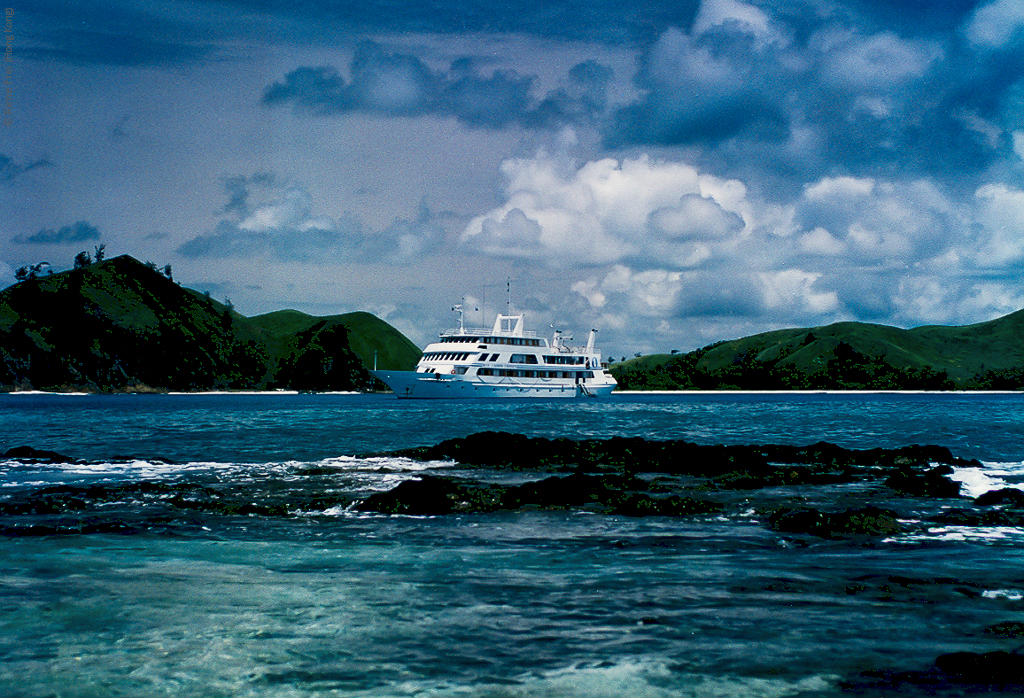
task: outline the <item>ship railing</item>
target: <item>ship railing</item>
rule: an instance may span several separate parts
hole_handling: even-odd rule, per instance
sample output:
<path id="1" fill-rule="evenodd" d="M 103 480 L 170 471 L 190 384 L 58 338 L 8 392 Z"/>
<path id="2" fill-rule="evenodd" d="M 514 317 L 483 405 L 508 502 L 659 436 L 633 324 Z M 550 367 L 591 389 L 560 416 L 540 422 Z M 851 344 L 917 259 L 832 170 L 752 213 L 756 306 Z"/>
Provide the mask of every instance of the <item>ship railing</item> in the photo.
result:
<path id="1" fill-rule="evenodd" d="M 530 338 L 538 338 L 537 331 L 524 331 L 519 335 L 514 335 L 509 331 L 494 333 L 493 327 L 481 328 L 456 328 L 451 329 L 440 332 L 441 337 L 459 336 L 463 335 L 468 336 L 482 337 L 489 336 L 518 336 Z"/>

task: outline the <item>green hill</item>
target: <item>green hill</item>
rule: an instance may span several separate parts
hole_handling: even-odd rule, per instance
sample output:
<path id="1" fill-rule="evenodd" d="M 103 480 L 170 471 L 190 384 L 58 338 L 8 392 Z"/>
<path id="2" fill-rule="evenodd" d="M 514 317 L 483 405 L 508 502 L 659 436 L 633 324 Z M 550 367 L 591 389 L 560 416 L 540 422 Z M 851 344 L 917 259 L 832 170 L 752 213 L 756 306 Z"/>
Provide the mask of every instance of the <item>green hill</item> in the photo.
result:
<path id="1" fill-rule="evenodd" d="M 927 326 L 905 329 L 865 323 L 845 322 L 821 327 L 779 330 L 715 344 L 686 354 L 646 356 L 616 364 L 611 369 L 622 389 L 1016 389 L 1024 386 L 1024 310 L 994 320 L 967 326 Z"/>
<path id="2" fill-rule="evenodd" d="M 203 294 L 183 288 L 150 267 L 126 255 L 82 268 L 24 281 L 0 292 L 0 389 L 173 390 L 248 389 L 354 390 L 371 388 L 375 383 L 368 371 L 377 355 L 379 368 L 412 368 L 420 351 L 393 327 L 365 312 L 316 318 L 296 311 L 284 311 L 248 318 Z"/>

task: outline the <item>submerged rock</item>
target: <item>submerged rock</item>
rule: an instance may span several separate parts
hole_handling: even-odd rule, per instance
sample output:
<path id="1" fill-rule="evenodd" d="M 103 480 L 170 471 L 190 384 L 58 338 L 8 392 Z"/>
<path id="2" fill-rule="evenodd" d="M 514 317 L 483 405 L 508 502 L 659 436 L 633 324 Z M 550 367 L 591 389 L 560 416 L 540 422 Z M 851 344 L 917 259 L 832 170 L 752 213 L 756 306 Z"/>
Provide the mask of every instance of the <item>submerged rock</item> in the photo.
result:
<path id="1" fill-rule="evenodd" d="M 0 458 L 4 458 L 28 462 L 51 464 L 71 463 L 75 460 L 65 455 L 52 451 L 37 449 L 30 446 L 20 446 L 9 449 Z"/>
<path id="2" fill-rule="evenodd" d="M 930 521 L 944 525 L 998 527 L 1024 527 L 1024 513 L 1020 512 L 1002 510 L 982 511 L 976 511 L 965 509 L 952 509 L 933 516 Z"/>
<path id="3" fill-rule="evenodd" d="M 1006 638 L 1016 638 L 1024 636 L 1024 622 L 1016 621 L 1005 621 L 985 627 L 984 633 Z"/>

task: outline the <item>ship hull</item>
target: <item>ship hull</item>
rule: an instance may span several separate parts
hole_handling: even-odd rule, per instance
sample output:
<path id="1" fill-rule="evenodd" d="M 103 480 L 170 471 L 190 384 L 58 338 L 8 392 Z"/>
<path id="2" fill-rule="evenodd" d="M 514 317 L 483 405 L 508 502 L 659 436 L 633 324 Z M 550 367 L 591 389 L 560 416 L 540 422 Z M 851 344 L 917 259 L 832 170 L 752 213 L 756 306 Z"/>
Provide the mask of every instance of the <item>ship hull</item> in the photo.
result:
<path id="1" fill-rule="evenodd" d="M 530 381 L 504 379 L 504 380 L 487 381 L 456 375 L 442 375 L 409 371 L 372 371 L 373 375 L 389 386 L 399 399 L 464 399 L 487 398 L 541 398 L 572 399 L 580 397 L 596 397 L 609 395 L 615 387 L 615 383 L 575 383 L 571 381 L 542 380 Z"/>

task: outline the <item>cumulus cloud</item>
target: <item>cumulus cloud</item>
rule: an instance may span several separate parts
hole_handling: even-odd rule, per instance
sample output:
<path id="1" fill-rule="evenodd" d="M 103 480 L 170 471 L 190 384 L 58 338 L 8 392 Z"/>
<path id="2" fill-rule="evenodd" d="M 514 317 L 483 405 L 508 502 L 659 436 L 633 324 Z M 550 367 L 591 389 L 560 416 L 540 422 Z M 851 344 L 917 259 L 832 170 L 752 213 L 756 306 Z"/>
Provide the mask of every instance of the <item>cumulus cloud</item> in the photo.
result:
<path id="1" fill-rule="evenodd" d="M 699 173 L 695 168 L 681 163 L 654 160 L 645 156 L 620 160 L 610 158 L 589 162 L 579 167 L 567 160 L 541 153 L 538 157 L 507 160 L 501 167 L 506 179 L 506 203 L 470 221 L 460 238 L 468 247 L 493 255 L 541 259 L 558 265 L 599 265 L 631 260 L 641 263 L 670 260 L 680 267 L 694 267 L 711 256 L 711 248 L 724 249 L 734 244 L 744 230 L 744 215 L 747 208 L 742 185 Z"/>
<path id="2" fill-rule="evenodd" d="M 335 217 L 315 212 L 313 199 L 299 183 L 281 181 L 269 172 L 248 176 L 235 176 L 222 180 L 228 201 L 221 211 L 226 217 L 219 220 L 212 231 L 193 237 L 178 247 L 176 252 L 187 257 L 223 258 L 264 256 L 279 261 L 329 262 L 348 261 L 375 261 L 407 263 L 433 251 L 443 242 L 444 232 L 424 203 L 414 220 L 397 219 L 382 231 L 369 231 L 356 216 L 347 212 Z"/>
<path id="3" fill-rule="evenodd" d="M 1020 62 L 998 53 L 972 51 L 950 33 L 931 33 L 923 27 L 897 24 L 887 27 L 850 15 L 852 21 L 839 22 L 832 13 L 787 15 L 775 6 L 745 4 L 736 0 L 704 0 L 690 28 L 666 27 L 642 54 L 635 82 L 641 96 L 631 103 L 614 107 L 605 127 L 605 143 L 612 146 L 681 146 L 697 150 L 703 163 L 719 172 L 761 178 L 766 186 L 797 186 L 836 173 L 866 176 L 937 178 L 973 189 L 992 164 L 1011 153 L 1010 134 L 1019 128 L 1019 99 L 1012 98 L 1013 85 L 1024 78 Z M 998 1 L 979 10 L 972 26 L 980 26 L 990 12 L 999 16 L 1000 33 L 990 42 L 1009 47 L 1006 26 L 1015 26 L 1018 3 Z"/>
<path id="4" fill-rule="evenodd" d="M 96 227 L 84 221 L 79 221 L 71 225 L 67 225 L 57 229 L 43 229 L 31 235 L 14 237 L 14 242 L 22 244 L 62 245 L 100 239 L 100 232 Z"/>
<path id="5" fill-rule="evenodd" d="M 986 233 L 976 253 L 977 265 L 984 268 L 1019 267 L 1024 261 L 1024 191 L 1002 184 L 989 184 L 979 188 L 975 194 L 977 205 L 976 217 L 980 227 Z"/>
<path id="6" fill-rule="evenodd" d="M 807 186 L 802 196 L 795 202 L 796 222 L 805 232 L 799 241 L 805 250 L 834 256 L 842 254 L 861 263 L 894 262 L 907 265 L 931 258 L 953 243 L 957 231 L 965 230 L 964 214 L 930 181 L 922 180 L 907 183 L 883 181 L 867 178 L 839 177 L 825 178 Z"/>
<path id="7" fill-rule="evenodd" d="M 1024 28 L 1024 6 L 1016 0 L 995 0 L 977 7 L 966 28 L 966 35 L 973 44 L 986 48 L 1000 48 L 1006 45 L 1014 36 Z"/>
<path id="8" fill-rule="evenodd" d="M 998 183 L 981 187 L 966 201 L 931 179 L 895 180 L 874 177 L 832 176 L 811 181 L 792 197 L 775 200 L 753 195 L 742 181 L 717 177 L 688 164 L 641 156 L 621 159 L 605 158 L 581 164 L 542 152 L 533 158 L 508 159 L 501 168 L 506 179 L 504 203 L 470 221 L 460 237 L 463 246 L 479 254 L 552 264 L 577 278 L 571 289 L 597 320 L 611 327 L 636 326 L 630 317 L 681 323 L 686 318 L 729 318 L 774 326 L 822 324 L 847 319 L 879 320 L 902 325 L 980 320 L 1011 309 L 1022 293 L 1012 272 L 1024 262 L 1024 191 Z"/>
<path id="9" fill-rule="evenodd" d="M 383 46 L 371 41 L 360 42 L 351 62 L 347 81 L 334 66 L 300 67 L 288 73 L 283 80 L 268 87 L 263 94 L 263 104 L 269 106 L 292 104 L 297 110 L 323 116 L 360 112 L 386 116 L 423 116 L 452 117 L 471 127 L 502 128 L 515 124 L 535 128 L 555 128 L 573 123 L 589 123 L 605 110 L 607 86 L 613 76 L 611 70 L 590 59 L 570 69 L 567 84 L 538 100 L 532 96 L 535 78 L 507 70 L 494 70 L 489 76 L 481 74 L 473 58 L 462 58 L 454 60 L 447 71 L 435 71 L 415 55 L 387 52 Z"/>

